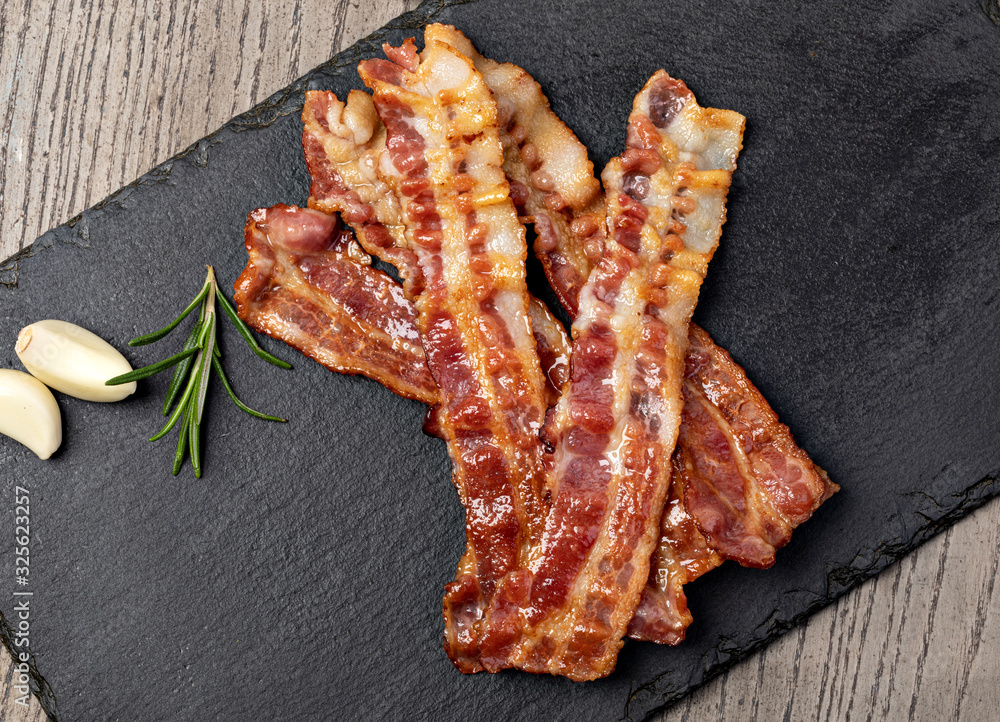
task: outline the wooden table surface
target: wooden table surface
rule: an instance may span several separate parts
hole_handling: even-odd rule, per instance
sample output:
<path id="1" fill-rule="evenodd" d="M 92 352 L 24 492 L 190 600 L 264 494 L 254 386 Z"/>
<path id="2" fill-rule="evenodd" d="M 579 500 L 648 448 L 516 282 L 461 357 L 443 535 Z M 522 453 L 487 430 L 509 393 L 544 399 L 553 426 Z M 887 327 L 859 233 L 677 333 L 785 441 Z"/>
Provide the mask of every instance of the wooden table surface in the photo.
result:
<path id="1" fill-rule="evenodd" d="M 276 0 L 258 4 L 228 0 L 5 0 L 0 7 L 0 259 L 5 258 L 213 130 L 415 4 L 415 0 Z M 1000 594 L 993 595 L 1000 553 L 1000 501 L 987 505 L 915 552 L 668 710 L 662 720 L 998 719 L 1000 710 Z M 14 703 L 10 655 L 0 649 L 0 720 L 45 720 L 35 698 L 27 709 Z M 25 323 L 35 320 L 29 309 L 12 308 L 2 299 L 0 312 L 25 314 Z M 11 612 L 10 598 L 3 595 L 2 611 Z M 56 701 L 73 691 L 55 688 Z M 5 540 L 2 554 L 14 553 Z"/>

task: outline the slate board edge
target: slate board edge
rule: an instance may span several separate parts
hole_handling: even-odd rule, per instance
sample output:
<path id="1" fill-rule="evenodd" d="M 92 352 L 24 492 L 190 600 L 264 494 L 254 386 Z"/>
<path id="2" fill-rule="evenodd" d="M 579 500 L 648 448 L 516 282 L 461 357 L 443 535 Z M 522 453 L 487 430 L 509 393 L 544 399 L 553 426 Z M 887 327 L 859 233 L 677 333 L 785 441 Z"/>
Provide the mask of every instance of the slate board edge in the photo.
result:
<path id="1" fill-rule="evenodd" d="M 221 134 L 266 127 L 279 118 L 292 113 L 300 113 L 305 89 L 313 78 L 328 74 L 381 52 L 381 45 L 389 31 L 401 29 L 421 29 L 447 6 L 465 4 L 473 0 L 424 0 L 417 8 L 399 16 L 278 91 L 247 111 L 233 118 L 219 128 L 64 223 L 44 233 L 32 243 L 0 262 L 0 294 L 16 292 L 20 263 L 50 249 L 63 245 L 89 248 L 88 220 L 109 207 L 122 207 L 131 194 L 141 188 L 168 181 L 175 163 L 183 161 L 200 167 L 207 166 L 209 151 Z M 58 722 L 58 709 L 55 693 L 37 668 L 34 656 L 29 647 L 29 687 L 50 720 Z M 14 645 L 14 633 L 4 615 L 0 610 L 0 641 L 17 665 L 19 651 Z"/>
<path id="2" fill-rule="evenodd" d="M 862 560 L 855 564 L 830 569 L 827 573 L 828 594 L 808 606 L 789 620 L 774 620 L 752 635 L 746 644 L 737 644 L 731 649 L 713 649 L 714 656 L 725 656 L 721 661 L 711 662 L 708 653 L 703 657 L 705 663 L 700 670 L 693 670 L 686 684 L 661 687 L 661 680 L 666 677 L 666 673 L 641 686 L 631 694 L 627 704 L 627 721 L 644 721 L 663 711 L 709 681 L 758 651 L 787 632 L 804 622 L 807 617 L 833 603 L 848 592 L 902 559 L 924 543 L 996 497 L 1000 497 L 1000 468 L 957 494 L 952 495 L 952 506 L 940 505 L 942 513 L 937 516 L 923 515 L 925 520 L 908 539 L 896 543 L 886 542 L 877 547 L 859 550 L 856 559 Z"/>
<path id="3" fill-rule="evenodd" d="M 693 670 L 686 683 L 664 686 L 666 673 L 637 688 L 626 701 L 625 718 L 629 720 L 647 720 L 801 623 L 810 615 L 835 601 L 847 592 L 909 554 L 918 546 L 1000 494 L 1000 470 L 996 470 L 943 503 L 934 499 L 937 514 L 916 513 L 924 520 L 908 538 L 859 550 L 852 565 L 830 569 L 827 573 L 827 593 L 790 619 L 772 621 L 730 647 L 713 650 L 704 656 L 701 668 Z M 89 247 L 88 220 L 110 206 L 122 207 L 133 192 L 143 187 L 169 181 L 174 162 L 184 161 L 202 167 L 208 164 L 209 151 L 223 133 L 266 127 L 279 118 L 300 111 L 303 93 L 312 79 L 324 75 L 334 75 L 339 70 L 380 53 L 381 45 L 390 31 L 405 29 L 419 30 L 449 6 L 469 4 L 476 0 L 425 0 L 414 10 L 401 15 L 247 111 L 65 223 L 45 233 L 34 242 L 0 263 L 0 284 L 8 293 L 16 290 L 20 262 L 60 245 Z M 52 689 L 37 669 L 32 654 L 29 663 L 30 686 L 49 718 L 58 721 L 56 700 Z M 13 631 L 0 611 L 0 640 L 16 661 Z"/>
<path id="4" fill-rule="evenodd" d="M 262 128 L 287 115 L 301 112 L 304 93 L 310 81 L 319 76 L 330 75 L 347 66 L 355 66 L 361 60 L 381 53 L 381 47 L 389 31 L 403 29 L 420 30 L 447 6 L 467 4 L 475 0 L 424 0 L 417 8 L 401 15 L 286 86 L 245 112 L 231 119 L 219 128 L 193 143 L 188 147 L 64 223 L 44 233 L 32 243 L 0 262 L 0 286 L 9 290 L 16 289 L 20 262 L 61 244 L 89 247 L 89 235 L 86 221 L 93 215 L 109 206 L 122 206 L 133 192 L 143 187 L 169 181 L 174 164 L 182 160 L 200 167 L 207 166 L 209 151 L 221 134 Z"/>

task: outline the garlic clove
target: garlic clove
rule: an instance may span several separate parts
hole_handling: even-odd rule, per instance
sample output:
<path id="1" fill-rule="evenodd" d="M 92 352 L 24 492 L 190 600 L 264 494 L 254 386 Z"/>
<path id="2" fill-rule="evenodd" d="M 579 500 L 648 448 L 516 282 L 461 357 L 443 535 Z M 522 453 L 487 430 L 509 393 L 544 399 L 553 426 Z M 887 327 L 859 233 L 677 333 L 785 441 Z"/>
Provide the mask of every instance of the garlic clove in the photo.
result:
<path id="1" fill-rule="evenodd" d="M 0 369 L 0 433 L 10 437 L 26 446 L 41 459 L 48 459 L 60 446 L 62 439 L 62 427 L 60 410 L 53 394 L 42 382 L 30 375 L 16 370 Z"/>
<path id="2" fill-rule="evenodd" d="M 135 382 L 118 386 L 106 386 L 105 382 L 113 377 L 132 371 L 131 365 L 116 349 L 92 332 L 70 323 L 57 320 L 43 320 L 22 328 L 15 349 L 24 367 L 35 377 L 57 391 L 88 401 L 109 402 L 120 400 L 135 392 L 137 386 Z"/>

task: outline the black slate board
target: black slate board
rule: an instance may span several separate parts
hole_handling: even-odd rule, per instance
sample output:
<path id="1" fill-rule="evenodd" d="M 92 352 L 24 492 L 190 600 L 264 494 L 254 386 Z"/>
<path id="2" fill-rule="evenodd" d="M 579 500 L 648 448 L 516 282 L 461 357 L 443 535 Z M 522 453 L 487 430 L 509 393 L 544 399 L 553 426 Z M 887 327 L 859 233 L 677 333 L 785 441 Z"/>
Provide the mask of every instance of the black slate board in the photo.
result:
<path id="1" fill-rule="evenodd" d="M 231 283 L 243 267 L 242 224 L 248 210 L 278 202 L 305 203 L 308 181 L 298 144 L 302 89 L 359 87 L 355 63 L 433 19 L 455 23 L 489 56 L 522 64 L 543 84 L 557 111 L 587 144 L 598 167 L 622 147 L 630 98 L 659 66 L 686 80 L 703 105 L 738 109 L 749 121 L 729 206 L 729 220 L 696 317 L 742 363 L 798 439 L 843 487 L 764 572 L 727 565 L 689 588 L 695 622 L 684 645 L 675 649 L 628 643 L 613 677 L 589 685 L 516 673 L 462 677 L 441 650 L 440 598 L 463 547 L 463 522 L 443 444 L 418 433 L 424 409 L 363 379 L 335 376 L 269 339 L 263 345 L 296 363 L 285 373 L 254 360 L 227 330 L 223 341 L 234 385 L 253 406 L 292 417 L 287 427 L 252 421 L 221 401 L 210 403 L 205 480 L 169 476 L 172 443 L 147 444 L 167 379 L 155 379 L 126 403 L 108 406 L 60 398 L 67 432 L 62 450 L 46 464 L 12 442 L 0 441 L 0 471 L 7 524 L 13 524 L 13 486 L 29 486 L 32 512 L 32 648 L 46 704 L 64 720 L 237 719 L 577 720 L 642 719 L 745 656 L 1000 491 L 1000 291 L 1000 51 L 1000 31 L 975 2 L 831 2 L 798 7 L 767 3 L 581 3 L 484 0 L 467 4 L 425 3 L 68 224 L 48 232 L 0 272 L 0 367 L 19 367 L 12 346 L 20 326 L 46 316 L 76 321 L 123 348 L 128 338 L 159 325 L 195 291 L 208 261 Z M 156 359 L 161 347 L 128 350 L 135 366 Z M 13 585 L 13 556 L 6 540 L 0 577 Z M 5 595 L 0 607 L 10 621 L 14 602 Z"/>

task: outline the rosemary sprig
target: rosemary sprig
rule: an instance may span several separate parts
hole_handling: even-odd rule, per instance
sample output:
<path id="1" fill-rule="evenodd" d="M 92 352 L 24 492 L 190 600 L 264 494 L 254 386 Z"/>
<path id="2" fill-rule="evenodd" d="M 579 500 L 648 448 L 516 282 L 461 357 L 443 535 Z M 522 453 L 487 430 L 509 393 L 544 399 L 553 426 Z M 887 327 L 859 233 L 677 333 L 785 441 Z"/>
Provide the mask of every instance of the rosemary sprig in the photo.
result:
<path id="1" fill-rule="evenodd" d="M 222 355 L 217 342 L 216 300 L 255 354 L 267 362 L 290 370 L 291 365 L 269 354 L 260 347 L 249 329 L 238 316 L 235 310 L 218 288 L 213 268 L 209 265 L 206 280 L 198 294 L 177 318 L 165 327 L 132 340 L 130 346 L 144 345 L 162 339 L 177 327 L 196 308 L 200 308 L 198 320 L 192 329 L 181 351 L 163 360 L 109 380 L 106 385 L 112 386 L 143 379 L 175 366 L 174 374 L 167 391 L 162 410 L 163 415 L 168 417 L 165 425 L 149 439 L 155 442 L 167 434 L 180 422 L 180 430 L 172 473 L 177 475 L 189 450 L 196 478 L 201 478 L 201 434 L 202 418 L 209 384 L 213 370 L 218 375 L 228 395 L 240 409 L 252 416 L 270 421 L 285 422 L 283 418 L 263 414 L 248 407 L 237 398 L 222 368 Z"/>

